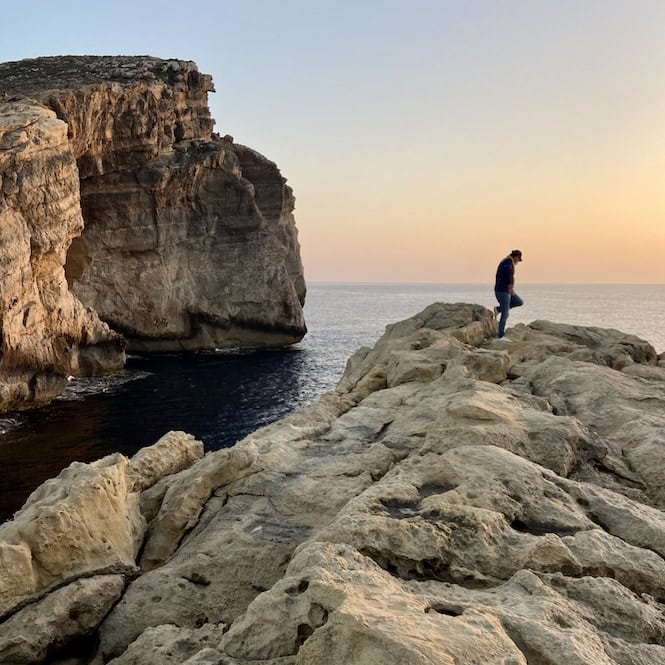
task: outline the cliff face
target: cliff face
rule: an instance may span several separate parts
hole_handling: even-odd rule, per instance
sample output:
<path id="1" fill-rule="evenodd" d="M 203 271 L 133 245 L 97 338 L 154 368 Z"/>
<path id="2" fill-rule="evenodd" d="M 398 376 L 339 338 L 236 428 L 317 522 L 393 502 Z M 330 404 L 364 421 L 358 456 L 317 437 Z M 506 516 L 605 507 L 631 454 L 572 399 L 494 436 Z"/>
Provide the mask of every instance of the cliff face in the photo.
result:
<path id="1" fill-rule="evenodd" d="M 8 409 L 47 402 L 62 391 L 67 375 L 91 375 L 120 369 L 124 363 L 124 341 L 74 296 L 68 288 L 63 267 L 67 250 L 72 240 L 83 229 L 76 162 L 67 135 L 67 125 L 56 118 L 55 113 L 34 103 L 16 101 L 0 103 L 0 264 L 2 271 L 0 294 L 1 355 L 0 360 L 0 408 Z"/>
<path id="2" fill-rule="evenodd" d="M 183 433 L 173 433 L 130 459 L 114 454 L 90 465 L 74 464 L 34 492 L 12 521 L 0 526 L 0 661 L 5 662 L 55 662 L 48 657 L 59 647 L 60 662 L 128 665 L 219 663 L 280 665 L 353 664 L 660 665 L 665 661 L 665 471 L 662 456 L 665 421 L 665 360 L 647 342 L 615 331 L 539 322 L 514 327 L 504 346 L 495 341 L 496 321 L 482 306 L 435 303 L 413 318 L 391 325 L 373 349 L 363 348 L 353 355 L 337 388 L 301 411 L 252 434 L 231 448 L 202 455 L 202 446 Z M 89 653 L 81 653 L 82 636 L 88 636 Z"/>
<path id="3" fill-rule="evenodd" d="M 275 165 L 253 151 L 213 135 L 206 94 L 213 89 L 210 76 L 199 73 L 194 63 L 142 57 L 64 57 L 0 64 L 0 92 L 31 97 L 67 124 L 69 147 L 78 167 L 84 229 L 67 250 L 66 275 L 71 291 L 115 330 L 124 334 L 130 349 L 152 351 L 240 346 L 284 345 L 299 341 L 306 331 L 302 309 L 305 289 L 293 212 L 294 196 Z"/>
<path id="4" fill-rule="evenodd" d="M 92 177 L 82 181 L 82 203 L 86 226 L 80 238 L 73 243 L 67 259 L 67 274 L 75 293 L 129 340 L 130 348 L 144 350 L 190 349 L 250 345 L 283 345 L 299 340 L 305 331 L 299 291 L 303 280 L 297 243 L 285 244 L 296 233 L 291 214 L 292 198 L 273 164 L 262 158 L 263 171 L 279 176 L 282 186 L 275 200 L 285 211 L 274 218 L 264 215 L 255 198 L 253 185 L 243 177 L 234 145 L 227 141 L 215 140 L 208 142 L 181 142 L 171 151 L 134 170 Z M 290 270 L 292 262 L 296 264 L 295 274 Z"/>

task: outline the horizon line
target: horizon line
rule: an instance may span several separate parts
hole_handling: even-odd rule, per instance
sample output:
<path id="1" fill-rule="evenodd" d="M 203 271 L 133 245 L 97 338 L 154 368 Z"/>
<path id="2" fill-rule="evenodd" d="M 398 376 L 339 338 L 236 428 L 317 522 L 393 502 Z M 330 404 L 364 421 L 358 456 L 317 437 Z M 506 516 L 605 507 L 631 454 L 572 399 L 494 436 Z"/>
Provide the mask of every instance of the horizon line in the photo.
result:
<path id="1" fill-rule="evenodd" d="M 352 281 L 342 280 L 338 281 L 326 280 L 305 280 L 306 285 L 310 284 L 313 285 L 427 285 L 440 286 L 444 285 L 465 286 L 485 286 L 490 285 L 489 289 L 493 290 L 490 281 L 467 282 L 427 281 Z M 665 282 L 520 282 L 518 286 L 627 286 L 661 286 L 665 287 Z"/>

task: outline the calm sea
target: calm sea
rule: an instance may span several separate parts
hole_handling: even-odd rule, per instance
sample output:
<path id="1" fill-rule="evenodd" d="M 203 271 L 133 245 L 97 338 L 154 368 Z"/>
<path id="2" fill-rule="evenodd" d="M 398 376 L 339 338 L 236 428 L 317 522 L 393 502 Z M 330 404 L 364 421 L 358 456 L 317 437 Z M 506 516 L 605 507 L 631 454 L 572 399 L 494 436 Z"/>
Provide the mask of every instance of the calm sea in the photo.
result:
<path id="1" fill-rule="evenodd" d="M 305 312 L 309 333 L 299 345 L 281 351 L 230 352 L 164 355 L 157 357 L 130 357 L 125 372 L 102 379 L 71 381 L 65 396 L 42 410 L 0 418 L 0 521 L 10 518 L 33 489 L 75 460 L 88 462 L 115 451 L 129 455 L 173 429 L 188 431 L 204 442 L 208 451 L 230 445 L 257 428 L 271 422 L 308 403 L 338 383 L 348 357 L 360 346 L 373 344 L 383 332 L 385 325 L 411 316 L 435 301 L 479 303 L 491 308 L 495 304 L 491 289 L 483 285 L 409 284 L 320 284 L 309 284 Z M 615 328 L 638 335 L 652 343 L 659 353 L 665 352 L 665 285 L 523 285 L 519 290 L 526 306 L 512 311 L 508 326 L 543 319 L 567 323 Z"/>

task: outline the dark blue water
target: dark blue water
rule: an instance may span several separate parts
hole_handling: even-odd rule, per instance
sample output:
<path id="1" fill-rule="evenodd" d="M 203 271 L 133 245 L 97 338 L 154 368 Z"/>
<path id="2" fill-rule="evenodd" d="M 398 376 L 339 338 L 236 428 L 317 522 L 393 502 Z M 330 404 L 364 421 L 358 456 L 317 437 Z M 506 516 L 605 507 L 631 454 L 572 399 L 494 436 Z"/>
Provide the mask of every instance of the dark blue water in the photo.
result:
<path id="1" fill-rule="evenodd" d="M 229 446 L 252 431 L 285 415 L 311 398 L 302 382 L 307 353 L 300 350 L 235 353 L 176 354 L 156 357 L 130 357 L 125 372 L 118 376 L 104 380 L 72 382 L 65 397 L 43 409 L 2 420 L 6 429 L 0 440 L 0 520 L 9 518 L 38 484 L 58 473 L 72 461 L 92 461 L 116 450 L 130 456 L 140 448 L 153 443 L 170 430 L 185 430 L 202 440 L 208 450 Z"/>
<path id="2" fill-rule="evenodd" d="M 393 284 L 316 284 L 309 287 L 305 312 L 309 333 L 301 343 L 287 350 L 162 355 L 154 357 L 130 357 L 125 372 L 101 379 L 71 381 L 63 398 L 38 411 L 11 415 L 0 420 L 0 522 L 8 518 L 21 506 L 31 491 L 48 478 L 53 477 L 73 461 L 89 462 L 115 451 L 131 456 L 140 448 L 154 443 L 169 430 L 183 430 L 196 436 L 208 451 L 231 445 L 249 433 L 315 400 L 320 394 L 337 384 L 350 354 L 362 345 L 373 345 L 387 324 L 409 317 L 435 301 L 479 303 L 491 307 L 494 303 L 490 288 L 479 285 Z M 580 286 L 528 285 L 519 290 L 527 304 L 512 314 L 509 325 L 541 318 L 570 323 L 618 328 L 638 335 L 652 342 L 660 352 L 665 351 L 665 286 Z"/>

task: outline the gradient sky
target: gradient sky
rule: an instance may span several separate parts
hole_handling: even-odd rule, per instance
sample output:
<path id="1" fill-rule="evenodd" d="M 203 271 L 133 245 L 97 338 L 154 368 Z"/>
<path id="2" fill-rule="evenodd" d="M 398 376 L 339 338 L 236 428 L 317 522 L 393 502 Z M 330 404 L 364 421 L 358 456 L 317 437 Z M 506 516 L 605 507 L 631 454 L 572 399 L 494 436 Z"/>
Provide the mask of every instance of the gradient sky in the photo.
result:
<path id="1" fill-rule="evenodd" d="M 193 60 L 215 79 L 217 93 L 209 97 L 217 131 L 254 148 L 277 163 L 297 197 L 296 215 L 307 281 L 491 282 L 497 262 L 514 247 L 525 252 L 517 282 L 665 283 L 665 0 L 391 0 L 318 2 L 314 0 L 115 1 L 111 3 L 23 0 L 3 6 L 0 61 L 59 54 L 144 54 Z"/>

